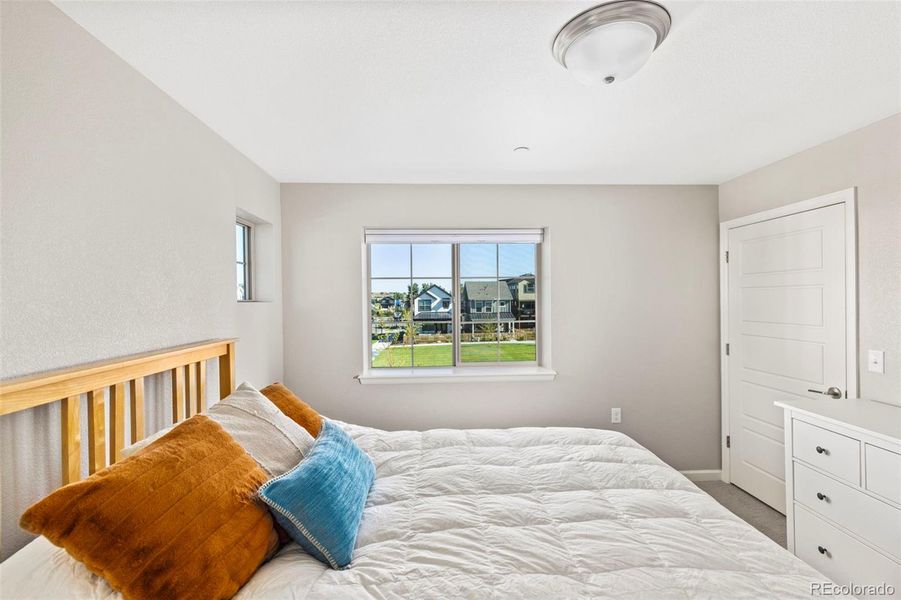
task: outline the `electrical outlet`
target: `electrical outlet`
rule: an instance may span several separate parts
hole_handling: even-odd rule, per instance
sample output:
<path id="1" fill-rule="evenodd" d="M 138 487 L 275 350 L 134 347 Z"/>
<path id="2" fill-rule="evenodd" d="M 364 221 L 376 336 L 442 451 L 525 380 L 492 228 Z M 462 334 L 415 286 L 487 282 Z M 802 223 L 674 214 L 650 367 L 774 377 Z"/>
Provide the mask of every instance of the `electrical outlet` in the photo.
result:
<path id="1" fill-rule="evenodd" d="M 615 424 L 621 423 L 622 416 L 621 412 L 621 408 L 611 408 L 611 422 Z"/>
<path id="2" fill-rule="evenodd" d="M 884 373 L 884 351 L 878 350 L 869 350 L 868 355 L 868 371 L 876 373 Z"/>

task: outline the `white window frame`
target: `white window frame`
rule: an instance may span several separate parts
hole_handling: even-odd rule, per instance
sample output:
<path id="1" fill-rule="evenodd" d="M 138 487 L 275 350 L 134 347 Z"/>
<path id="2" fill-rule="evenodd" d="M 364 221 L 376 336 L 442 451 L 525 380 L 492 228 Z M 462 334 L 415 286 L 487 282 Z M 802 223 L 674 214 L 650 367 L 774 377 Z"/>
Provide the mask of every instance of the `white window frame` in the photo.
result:
<path id="1" fill-rule="evenodd" d="M 237 298 L 238 302 L 254 302 L 253 269 L 253 264 L 254 254 L 253 249 L 254 227 L 254 223 L 236 216 L 236 224 L 245 228 L 246 233 L 245 237 L 244 258 L 243 262 L 245 277 L 245 298 Z M 240 263 L 236 260 L 236 265 Z"/>
<path id="2" fill-rule="evenodd" d="M 550 367 L 550 297 L 545 292 L 550 281 L 549 238 L 547 229 L 479 229 L 457 230 L 425 229 L 382 229 L 364 228 L 362 239 L 362 348 L 363 370 L 356 378 L 362 384 L 439 383 L 512 381 L 554 381 L 557 373 Z M 452 244 L 453 264 L 452 268 L 453 294 L 457 301 L 452 304 L 454 337 L 459 336 L 462 313 L 462 294 L 459 290 L 459 244 L 474 243 L 536 243 L 535 283 L 536 289 L 535 309 L 536 361 L 460 363 L 459 344 L 454 345 L 456 367 L 371 368 L 371 266 L 370 243 L 392 243 L 415 244 L 419 243 Z"/>

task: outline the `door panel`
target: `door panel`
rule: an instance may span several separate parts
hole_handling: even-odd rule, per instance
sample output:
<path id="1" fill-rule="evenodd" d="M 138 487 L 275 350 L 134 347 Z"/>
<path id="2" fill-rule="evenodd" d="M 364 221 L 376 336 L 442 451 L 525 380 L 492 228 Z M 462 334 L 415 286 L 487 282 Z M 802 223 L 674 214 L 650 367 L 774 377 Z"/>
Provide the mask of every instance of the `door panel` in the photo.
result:
<path id="1" fill-rule="evenodd" d="M 741 292 L 741 301 L 744 311 L 743 318 L 745 322 L 755 322 L 765 324 L 813 326 L 823 326 L 823 289 L 818 287 L 787 287 L 765 287 L 743 288 Z"/>
<path id="2" fill-rule="evenodd" d="M 744 428 L 740 441 L 744 443 L 745 452 L 743 458 L 746 464 L 756 468 L 770 477 L 784 481 L 785 460 L 783 442 L 775 440 L 771 437 L 763 436 L 749 428 Z"/>
<path id="3" fill-rule="evenodd" d="M 785 512 L 783 428 L 781 410 L 774 409 L 773 402 L 779 399 L 826 397 L 809 392 L 833 386 L 846 390 L 845 316 L 846 308 L 845 272 L 844 205 L 838 204 L 731 229 L 728 234 L 728 330 L 730 351 L 728 359 L 731 450 L 730 459 L 732 482 L 780 511 Z"/>
<path id="4" fill-rule="evenodd" d="M 817 269 L 822 268 L 822 259 L 823 239 L 821 230 L 811 230 L 780 233 L 773 235 L 762 235 L 756 238 L 745 240 L 742 245 L 743 251 L 740 263 L 742 275 L 748 275 Z"/>
<path id="5" fill-rule="evenodd" d="M 765 337 L 746 334 L 742 334 L 740 340 L 742 347 L 742 363 L 745 371 L 757 371 L 760 380 L 772 376 L 812 383 L 822 383 L 824 376 L 824 350 L 822 344 L 779 337 Z"/>
<path id="6" fill-rule="evenodd" d="M 771 426 L 768 434 L 762 427 L 761 432 L 781 443 L 783 439 L 784 410 L 775 406 L 775 402 L 797 399 L 796 395 L 786 393 L 781 391 L 745 381 L 741 384 L 741 398 L 753 398 L 753 401 L 743 404 L 743 410 L 745 415 L 758 421 Z"/>

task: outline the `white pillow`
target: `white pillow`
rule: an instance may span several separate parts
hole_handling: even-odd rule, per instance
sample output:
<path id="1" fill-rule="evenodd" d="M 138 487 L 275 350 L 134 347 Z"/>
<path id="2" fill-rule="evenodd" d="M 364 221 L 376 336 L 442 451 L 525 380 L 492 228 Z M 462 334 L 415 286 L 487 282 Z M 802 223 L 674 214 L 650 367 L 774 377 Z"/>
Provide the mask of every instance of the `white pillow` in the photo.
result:
<path id="1" fill-rule="evenodd" d="M 289 418 L 274 404 L 247 382 L 240 385 L 232 394 L 212 406 L 208 411 L 208 416 L 219 423 L 260 465 L 266 471 L 272 476 L 278 476 L 295 467 L 309 451 L 315 441 L 305 429 Z"/>
<path id="2" fill-rule="evenodd" d="M 124 447 L 121 452 L 121 455 L 123 459 L 127 458 L 141 450 L 148 445 L 166 434 L 173 429 L 176 425 L 171 425 L 150 435 L 129 446 Z"/>
<path id="3" fill-rule="evenodd" d="M 220 425 L 271 476 L 278 476 L 293 468 L 302 460 L 314 443 L 312 436 L 305 429 L 283 414 L 279 408 L 248 383 L 244 382 L 229 396 L 209 408 L 206 414 Z M 122 456 L 127 458 L 165 434 L 175 426 L 171 426 L 122 450 Z"/>

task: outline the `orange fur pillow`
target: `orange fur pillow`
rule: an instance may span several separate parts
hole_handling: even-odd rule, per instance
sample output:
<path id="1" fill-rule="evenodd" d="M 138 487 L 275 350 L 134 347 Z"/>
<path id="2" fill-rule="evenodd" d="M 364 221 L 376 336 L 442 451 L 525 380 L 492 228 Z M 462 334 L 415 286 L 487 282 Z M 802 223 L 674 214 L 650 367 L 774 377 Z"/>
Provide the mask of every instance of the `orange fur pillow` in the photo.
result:
<path id="1" fill-rule="evenodd" d="M 256 497 L 257 488 L 268 479 L 266 473 L 217 423 L 200 414 L 185 421 L 138 453 L 79 482 L 64 486 L 28 509 L 20 520 L 23 528 L 48 538 L 105 580 L 127 598 L 231 598 L 276 548 L 277 538 L 269 512 Z"/>
<path id="2" fill-rule="evenodd" d="M 277 382 L 259 390 L 287 416 L 308 431 L 315 439 L 318 435 L 322 426 L 322 416 L 311 407 L 300 399 L 289 389 L 280 382 Z"/>

